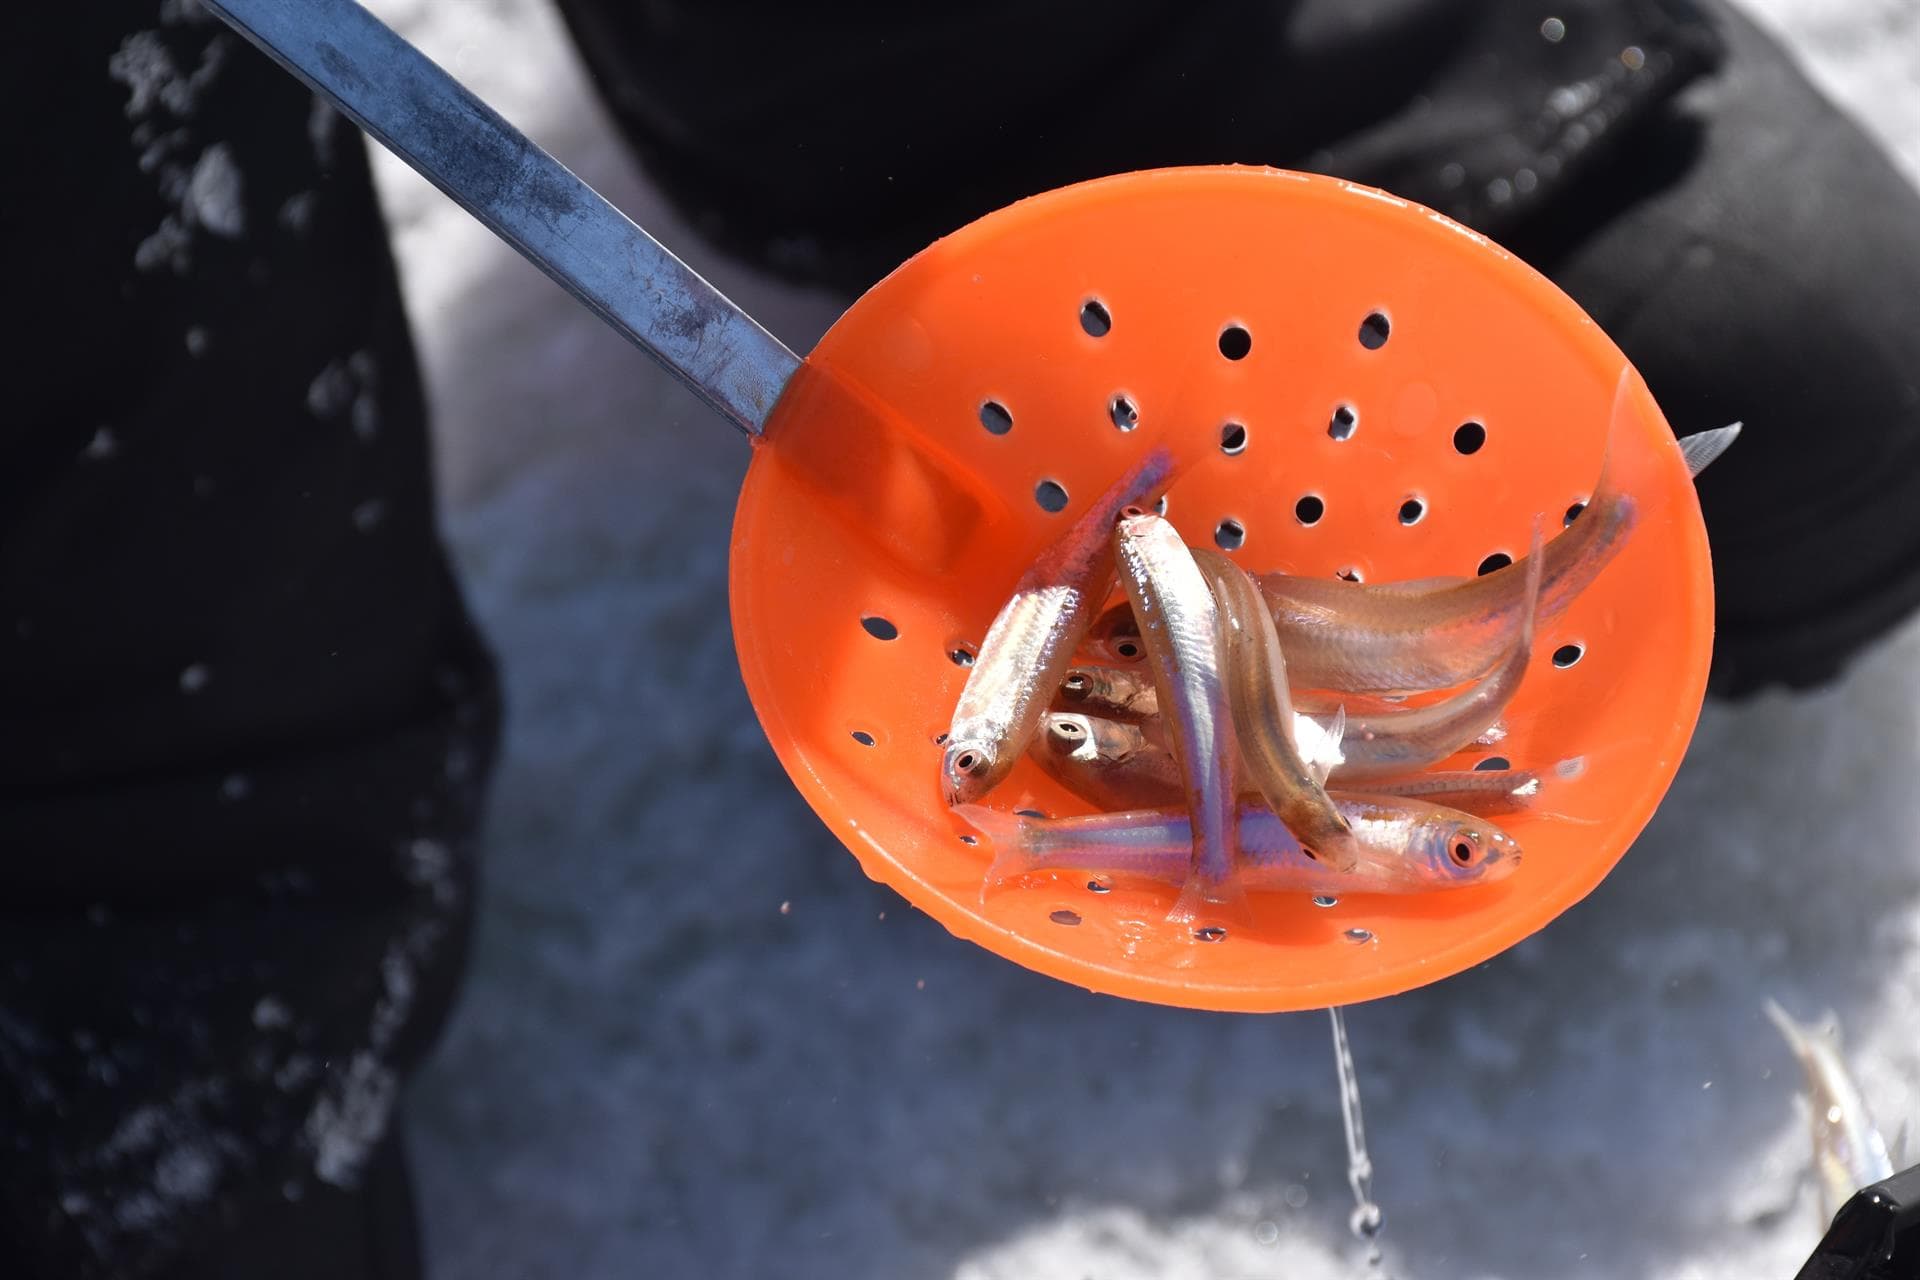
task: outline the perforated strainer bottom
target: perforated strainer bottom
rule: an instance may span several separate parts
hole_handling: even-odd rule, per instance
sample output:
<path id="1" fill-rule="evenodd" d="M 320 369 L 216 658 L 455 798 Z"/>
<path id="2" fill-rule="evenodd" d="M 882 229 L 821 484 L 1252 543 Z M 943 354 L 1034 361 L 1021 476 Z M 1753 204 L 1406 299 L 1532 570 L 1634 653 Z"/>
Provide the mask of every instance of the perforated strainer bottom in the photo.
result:
<path id="1" fill-rule="evenodd" d="M 1707 544 L 1689 478 L 1658 409 L 1640 388 L 1633 420 L 1612 444 L 1612 466 L 1643 505 L 1643 518 L 1620 557 L 1542 636 L 1497 754 L 1529 768 L 1585 754 L 1587 773 L 1555 788 L 1542 812 L 1504 821 L 1526 852 L 1511 880 L 1473 890 L 1406 898 L 1254 895 L 1244 924 L 1198 932 L 1166 921 L 1169 891 L 1058 875 L 981 896 L 987 854 L 940 800 L 938 743 L 985 628 L 1031 559 L 1145 447 L 1167 444 L 1180 464 L 1166 511 L 1190 544 L 1221 546 L 1249 568 L 1378 581 L 1471 574 L 1524 553 L 1536 513 L 1554 526 L 1589 496 L 1600 467 L 1622 354 L 1562 293 L 1521 263 L 1435 213 L 1334 180 L 1265 169 L 1164 170 L 1095 182 L 1022 202 L 929 247 L 864 296 L 822 340 L 773 416 L 747 476 L 736 517 L 732 567 L 733 626 L 746 685 L 775 749 L 810 803 L 868 870 L 956 932 L 1032 968 L 1096 990 L 1183 1006 L 1262 1011 L 1317 1007 L 1388 995 L 1460 971 L 1523 938 L 1593 889 L 1641 829 L 1670 782 L 1698 716 L 1710 654 L 1712 608 Z M 1055 815 L 1088 808 L 1026 762 L 988 803 Z"/>

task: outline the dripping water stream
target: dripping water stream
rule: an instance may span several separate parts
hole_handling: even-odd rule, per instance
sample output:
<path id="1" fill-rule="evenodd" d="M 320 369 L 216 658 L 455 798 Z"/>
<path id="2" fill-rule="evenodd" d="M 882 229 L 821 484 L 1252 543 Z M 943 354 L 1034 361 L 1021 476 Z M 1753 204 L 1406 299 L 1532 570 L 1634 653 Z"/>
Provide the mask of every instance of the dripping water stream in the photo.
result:
<path id="1" fill-rule="evenodd" d="M 1369 1271 L 1385 1277 L 1382 1253 L 1378 1238 L 1383 1225 L 1383 1214 L 1372 1196 L 1373 1168 L 1367 1148 L 1356 1072 L 1342 1009 L 1335 1007 L 1329 1009 L 1348 1158 L 1348 1178 L 1356 1204 L 1349 1221 L 1352 1233 L 1366 1248 Z"/>

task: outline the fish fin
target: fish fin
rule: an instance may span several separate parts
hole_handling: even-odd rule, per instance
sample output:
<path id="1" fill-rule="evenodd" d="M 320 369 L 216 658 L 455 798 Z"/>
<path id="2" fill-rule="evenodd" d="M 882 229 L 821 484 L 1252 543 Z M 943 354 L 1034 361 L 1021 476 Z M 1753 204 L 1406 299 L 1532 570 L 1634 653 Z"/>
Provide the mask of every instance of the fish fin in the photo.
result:
<path id="1" fill-rule="evenodd" d="M 1191 873 L 1166 918 L 1171 923 L 1200 925 L 1204 921 L 1211 921 L 1225 914 L 1236 912 L 1244 904 L 1245 894 L 1237 878 L 1230 872 L 1222 877 L 1210 878 L 1197 869 Z"/>
<path id="2" fill-rule="evenodd" d="M 1341 703 L 1324 725 L 1314 718 L 1295 715 L 1296 747 L 1314 782 L 1323 787 L 1330 773 L 1345 762 L 1341 747 L 1347 726 L 1346 707 Z M 1304 728 L 1308 731 L 1304 736 L 1300 731 Z"/>
<path id="3" fill-rule="evenodd" d="M 984 878 L 981 892 L 983 898 L 988 891 L 1022 875 L 1029 869 L 1030 862 L 1024 838 L 1025 818 L 978 804 L 956 806 L 952 811 L 979 832 L 991 844 L 992 858 Z"/>
<path id="4" fill-rule="evenodd" d="M 1326 729 L 1326 749 L 1337 758 L 1344 738 L 1347 722 L 1346 708 L 1344 702 L 1338 705 Z"/>
<path id="5" fill-rule="evenodd" d="M 1326 713 L 1316 715 L 1295 711 L 1293 739 L 1302 762 L 1316 782 L 1324 786 L 1325 775 L 1345 761 L 1340 746 L 1346 727 L 1343 707 L 1336 707 L 1340 721 L 1340 734 L 1337 738 L 1332 731 L 1335 717 Z"/>
<path id="6" fill-rule="evenodd" d="M 1743 428 L 1743 422 L 1734 422 L 1727 426 L 1694 433 L 1679 439 L 1677 443 L 1690 475 L 1696 479 L 1709 465 L 1720 457 L 1737 439 Z"/>

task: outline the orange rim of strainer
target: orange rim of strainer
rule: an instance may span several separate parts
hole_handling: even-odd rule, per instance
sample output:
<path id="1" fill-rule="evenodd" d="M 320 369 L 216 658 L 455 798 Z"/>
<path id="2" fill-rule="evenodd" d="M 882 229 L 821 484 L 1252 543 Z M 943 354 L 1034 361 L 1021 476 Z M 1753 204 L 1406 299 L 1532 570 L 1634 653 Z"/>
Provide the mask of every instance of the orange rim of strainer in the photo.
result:
<path id="1" fill-rule="evenodd" d="M 1369 188 L 1303 173 L 1227 166 L 1142 172 L 1067 187 L 997 211 L 928 247 L 860 298 L 808 356 L 758 442 L 737 507 L 730 564 L 733 631 L 746 687 L 773 748 L 809 803 L 869 872 L 954 932 L 1026 967 L 1099 992 L 1184 1007 L 1267 1012 L 1346 1004 L 1398 993 L 1464 970 L 1527 937 L 1595 888 L 1645 826 L 1677 770 L 1702 705 L 1712 640 L 1711 564 L 1696 497 L 1668 425 L 1635 374 L 1632 419 L 1607 439 L 1623 354 L 1569 298 L 1525 264 L 1444 216 Z M 1605 452 L 1642 513 L 1622 553 L 1539 638 L 1502 742 L 1451 762 L 1462 769 L 1496 754 L 1528 769 L 1582 756 L 1581 776 L 1552 783 L 1536 811 L 1499 820 L 1524 846 L 1522 866 L 1502 883 L 1418 896 L 1350 896 L 1328 908 L 1301 894 L 1251 894 L 1244 920 L 1214 942 L 1167 918 L 1171 889 L 1049 873 L 982 893 L 988 850 L 941 800 L 938 745 L 967 672 L 962 663 L 1033 558 L 1143 450 L 1160 444 L 1176 455 L 1167 515 L 1194 546 L 1241 539 L 1233 557 L 1249 568 L 1384 581 L 1471 574 L 1490 555 L 1523 556 L 1537 514 L 1550 532 L 1591 492 Z M 1025 760 L 986 803 L 1065 816 L 1091 808 Z"/>

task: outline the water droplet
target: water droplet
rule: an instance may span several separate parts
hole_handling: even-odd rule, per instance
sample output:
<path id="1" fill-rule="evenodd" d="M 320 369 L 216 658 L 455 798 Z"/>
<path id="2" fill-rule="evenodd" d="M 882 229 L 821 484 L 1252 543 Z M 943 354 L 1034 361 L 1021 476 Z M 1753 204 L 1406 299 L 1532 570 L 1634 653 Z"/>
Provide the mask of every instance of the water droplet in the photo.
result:
<path id="1" fill-rule="evenodd" d="M 792 906 L 791 901 L 783 901 L 779 907 L 779 914 L 786 916 L 791 914 Z"/>
<path id="2" fill-rule="evenodd" d="M 203 663 L 194 663 L 182 670 L 178 678 L 181 691 L 188 694 L 198 693 L 207 687 L 211 676 L 210 669 Z"/>
<path id="3" fill-rule="evenodd" d="M 1102 879 L 1097 878 L 1087 881 L 1088 890 L 1097 894 L 1104 894 L 1112 892 L 1112 884 Z"/>
<path id="4" fill-rule="evenodd" d="M 1348 940 L 1358 943 L 1362 943 L 1372 940 L 1374 936 L 1370 930 L 1360 927 L 1352 927 L 1344 930 L 1344 935 Z"/>
<path id="5" fill-rule="evenodd" d="M 1355 1208 L 1350 1215 L 1349 1224 L 1351 1232 L 1360 1240 L 1371 1240 L 1379 1234 L 1383 1225 L 1383 1215 L 1378 1205 L 1370 1203 Z"/>
<path id="6" fill-rule="evenodd" d="M 1305 1186 L 1297 1183 L 1288 1185 L 1284 1192 L 1284 1201 L 1288 1207 L 1297 1210 L 1305 1207 L 1309 1201 L 1309 1194 Z"/>
<path id="7" fill-rule="evenodd" d="M 1082 922 L 1082 918 L 1077 912 L 1063 908 L 1051 912 L 1049 918 L 1053 923 L 1068 926 L 1077 926 Z"/>
<path id="8" fill-rule="evenodd" d="M 1205 942 L 1217 942 L 1223 940 L 1227 937 L 1227 931 L 1224 927 L 1216 925 L 1208 925 L 1194 931 L 1195 938 Z"/>
<path id="9" fill-rule="evenodd" d="M 110 428 L 103 426 L 98 428 L 83 450 L 83 456 L 92 461 L 103 461 L 116 456 L 119 450 L 119 443 L 116 436 Z"/>
<path id="10" fill-rule="evenodd" d="M 1548 17 L 1541 23 L 1540 33 L 1543 38 L 1550 43 L 1560 43 L 1566 35 L 1566 24 L 1560 17 Z"/>
<path id="11" fill-rule="evenodd" d="M 1253 1231 L 1253 1237 L 1256 1243 L 1264 1247 L 1271 1247 L 1277 1243 L 1279 1236 L 1279 1230 L 1277 1224 L 1271 1220 L 1263 1219 L 1255 1224 Z"/>
<path id="12" fill-rule="evenodd" d="M 381 499 L 369 499 L 356 506 L 352 513 L 352 521 L 356 529 L 362 533 L 370 533 L 383 522 L 386 512 L 386 504 Z"/>
<path id="13" fill-rule="evenodd" d="M 209 335 L 205 327 L 196 325 L 187 329 L 184 340 L 187 351 L 193 357 L 198 358 L 204 355 L 209 345 Z"/>
<path id="14" fill-rule="evenodd" d="M 248 776 L 242 773 L 233 773 L 223 779 L 220 789 L 223 798 L 230 801 L 238 801 L 244 799 L 251 793 L 252 785 Z"/>
<path id="15" fill-rule="evenodd" d="M 1321 895 L 1315 895 L 1312 900 L 1315 906 L 1323 908 L 1329 908 L 1337 905 L 1339 900 L 1336 896 L 1323 894 Z"/>

